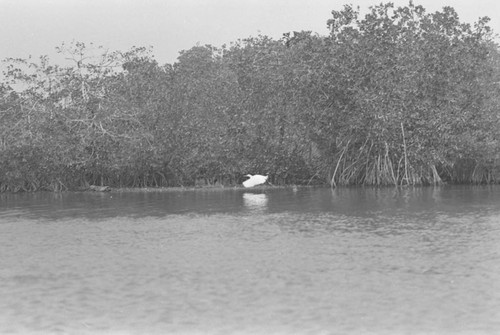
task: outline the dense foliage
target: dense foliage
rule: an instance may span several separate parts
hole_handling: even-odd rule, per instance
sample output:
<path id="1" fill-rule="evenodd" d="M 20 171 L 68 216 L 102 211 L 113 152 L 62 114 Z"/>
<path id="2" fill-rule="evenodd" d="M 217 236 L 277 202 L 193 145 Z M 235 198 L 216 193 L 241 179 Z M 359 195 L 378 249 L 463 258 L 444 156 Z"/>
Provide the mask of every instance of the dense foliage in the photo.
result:
<path id="1" fill-rule="evenodd" d="M 36 62 L 20 59 L 6 59 L 6 80 L 0 84 L 0 191 L 66 190 L 95 184 L 123 187 L 156 186 L 182 186 L 219 183 L 227 186 L 241 182 L 245 173 L 269 173 L 274 184 L 309 183 L 392 185 L 434 184 L 444 182 L 491 183 L 500 181 L 500 52 L 484 17 L 473 26 L 459 22 L 456 12 L 448 6 L 440 12 L 428 13 L 420 6 L 394 7 L 391 3 L 374 6 L 364 18 L 351 5 L 332 13 L 332 19 L 328 21 L 329 37 L 305 32 L 286 34 L 279 40 L 261 36 L 238 41 L 222 47 L 198 46 L 181 52 L 175 64 L 159 65 L 147 48 L 134 48 L 127 52 L 111 52 L 78 42 L 60 46 L 57 50 L 72 61 L 68 66 L 51 65 L 46 56 Z"/>

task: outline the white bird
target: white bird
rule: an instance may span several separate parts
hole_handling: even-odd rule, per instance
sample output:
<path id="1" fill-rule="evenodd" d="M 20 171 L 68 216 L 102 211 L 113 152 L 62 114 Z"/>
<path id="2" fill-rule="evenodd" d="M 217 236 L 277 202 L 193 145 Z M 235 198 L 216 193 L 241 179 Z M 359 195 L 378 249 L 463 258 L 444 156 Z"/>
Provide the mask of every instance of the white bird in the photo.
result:
<path id="1" fill-rule="evenodd" d="M 263 184 L 267 181 L 268 177 L 269 176 L 258 175 L 254 175 L 248 174 L 245 176 L 250 178 L 249 179 L 243 182 L 243 186 L 247 188 L 256 186 L 257 185 Z"/>

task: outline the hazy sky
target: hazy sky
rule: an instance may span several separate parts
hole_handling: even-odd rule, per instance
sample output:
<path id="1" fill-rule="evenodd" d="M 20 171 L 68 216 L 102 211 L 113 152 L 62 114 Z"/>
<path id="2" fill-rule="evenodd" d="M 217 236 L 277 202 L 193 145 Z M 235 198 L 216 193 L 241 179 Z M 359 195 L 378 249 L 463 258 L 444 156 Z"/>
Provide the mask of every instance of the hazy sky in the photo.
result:
<path id="1" fill-rule="evenodd" d="M 251 36 L 262 34 L 277 38 L 290 31 L 310 30 L 321 35 L 327 35 L 326 22 L 331 16 L 331 10 L 340 10 L 346 2 L 360 7 L 362 11 L 373 5 L 389 1 L 375 0 L 177 0 L 0 0 L 0 60 L 9 57 L 22 57 L 47 55 L 57 63 L 55 48 L 63 42 L 78 41 L 100 45 L 110 49 L 124 51 L 133 46 L 153 46 L 155 57 L 162 64 L 175 62 L 180 50 L 191 48 L 197 44 L 210 44 L 217 46 Z M 444 6 L 453 6 L 457 11 L 462 22 L 474 23 L 479 17 L 488 16 L 492 19 L 490 25 L 496 33 L 500 33 L 500 0 L 414 0 L 414 4 L 424 6 L 429 13 L 440 9 Z M 408 0 L 393 0 L 394 4 L 403 6 L 408 4 Z"/>

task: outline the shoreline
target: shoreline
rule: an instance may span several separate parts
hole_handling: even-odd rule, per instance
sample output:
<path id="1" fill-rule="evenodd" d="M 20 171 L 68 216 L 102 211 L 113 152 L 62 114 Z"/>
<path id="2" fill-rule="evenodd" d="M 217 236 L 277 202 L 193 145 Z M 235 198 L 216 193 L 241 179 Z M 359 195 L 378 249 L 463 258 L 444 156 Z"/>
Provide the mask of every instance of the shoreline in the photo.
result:
<path id="1" fill-rule="evenodd" d="M 115 193 L 170 193 L 193 192 L 197 191 L 206 192 L 237 191 L 245 191 L 249 192 L 254 191 L 277 190 L 282 189 L 291 189 L 295 191 L 302 189 L 322 188 L 341 189 L 386 189 L 390 188 L 397 189 L 420 188 L 426 188 L 455 187 L 459 186 L 464 187 L 486 187 L 499 186 L 499 183 L 477 184 L 470 183 L 466 184 L 454 183 L 445 183 L 438 185 L 349 185 L 340 185 L 332 188 L 329 184 L 315 185 L 263 185 L 247 188 L 240 185 L 230 186 L 205 186 L 199 187 L 191 186 L 181 187 L 183 186 L 165 187 L 113 187 L 103 186 L 103 190 L 87 189 L 78 189 L 54 191 L 50 190 L 22 191 L 13 192 L 9 191 L 0 192 L 0 196 L 8 194 L 19 194 L 60 193 L 94 193 L 98 194 Z"/>
<path id="2" fill-rule="evenodd" d="M 248 188 L 238 185 L 233 186 L 205 186 L 201 187 L 189 186 L 183 187 L 179 186 L 171 187 L 154 187 L 136 188 L 132 187 L 118 188 L 111 188 L 111 192 L 119 193 L 148 192 L 160 192 L 175 192 L 198 191 L 209 191 L 242 190 L 257 190 L 276 189 L 299 188 L 326 187 L 330 187 L 326 185 L 322 186 L 318 186 L 304 185 L 305 186 L 297 185 L 282 185 L 278 186 L 272 185 L 265 185 Z"/>

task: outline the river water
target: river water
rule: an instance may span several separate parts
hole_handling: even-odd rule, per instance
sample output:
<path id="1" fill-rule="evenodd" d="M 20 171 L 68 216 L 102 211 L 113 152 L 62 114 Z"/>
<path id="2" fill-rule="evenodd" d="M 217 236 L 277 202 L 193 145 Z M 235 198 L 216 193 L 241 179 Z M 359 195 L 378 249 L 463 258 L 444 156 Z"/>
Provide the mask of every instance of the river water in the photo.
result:
<path id="1" fill-rule="evenodd" d="M 242 189 L 147 192 L 0 194 L 0 334 L 500 334 L 500 186 L 447 186 L 447 187 L 394 189 L 350 188 L 332 190 L 328 188 Z"/>

